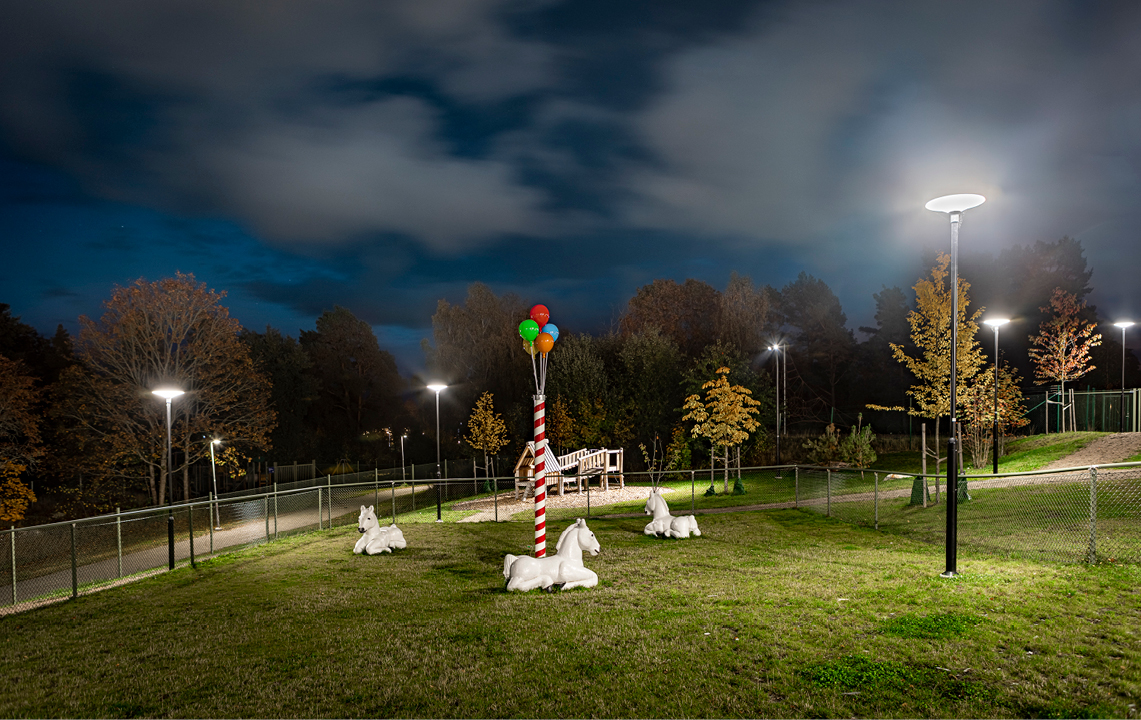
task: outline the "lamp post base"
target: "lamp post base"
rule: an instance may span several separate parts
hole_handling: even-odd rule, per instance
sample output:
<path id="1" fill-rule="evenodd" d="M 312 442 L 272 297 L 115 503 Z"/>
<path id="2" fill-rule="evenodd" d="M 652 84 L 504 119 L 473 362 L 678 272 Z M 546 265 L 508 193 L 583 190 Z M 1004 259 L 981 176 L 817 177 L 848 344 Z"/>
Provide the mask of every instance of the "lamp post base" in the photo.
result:
<path id="1" fill-rule="evenodd" d="M 955 572 L 951 571 L 944 571 L 946 572 L 940 573 L 940 577 L 945 578 L 954 578 L 959 576 L 959 574 Z"/>

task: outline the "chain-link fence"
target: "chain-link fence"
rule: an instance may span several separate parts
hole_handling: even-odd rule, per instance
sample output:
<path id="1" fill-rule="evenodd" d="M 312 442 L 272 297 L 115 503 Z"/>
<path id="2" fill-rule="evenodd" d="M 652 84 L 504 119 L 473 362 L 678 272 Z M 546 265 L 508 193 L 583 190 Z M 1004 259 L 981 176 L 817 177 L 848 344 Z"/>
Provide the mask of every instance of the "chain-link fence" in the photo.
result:
<path id="1" fill-rule="evenodd" d="M 356 524 L 361 505 L 373 507 L 380 523 L 534 521 L 533 487 L 512 477 L 400 481 L 372 471 L 351 477 L 326 475 L 324 484 L 126 512 L 75 521 L 5 531 L 0 536 L 0 610 L 22 609 L 91 591 L 246 546 L 296 534 Z M 756 509 L 796 508 L 940 545 L 944 544 L 946 493 L 939 477 L 866 470 L 789 466 L 720 471 L 686 471 L 667 474 L 627 473 L 549 479 L 545 511 L 551 536 L 554 526 L 577 518 L 643 514 L 651 488 L 659 487 L 673 515 Z M 1141 462 L 1095 468 L 970 477 L 961 480 L 957 531 L 960 551 L 1066 562 L 1141 562 Z"/>
<path id="2" fill-rule="evenodd" d="M 960 478 L 957 531 L 958 546 L 961 551 L 1053 562 L 1141 562 L 1141 464 L 1124 464 L 1085 469 L 1072 469 Z M 942 545 L 946 534 L 946 487 L 939 488 L 940 477 L 803 467 L 799 468 L 800 507 L 849 522 Z"/>

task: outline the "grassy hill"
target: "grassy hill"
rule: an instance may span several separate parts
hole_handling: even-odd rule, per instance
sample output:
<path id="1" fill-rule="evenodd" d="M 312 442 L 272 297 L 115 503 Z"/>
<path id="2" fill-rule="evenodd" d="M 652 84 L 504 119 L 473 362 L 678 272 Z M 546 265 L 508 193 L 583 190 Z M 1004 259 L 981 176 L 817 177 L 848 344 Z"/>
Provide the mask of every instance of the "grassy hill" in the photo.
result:
<path id="1" fill-rule="evenodd" d="M 354 556 L 355 527 L 343 527 L 264 545 L 76 600 L 0 619 L 0 717 L 586 717 L 849 717 L 1069 717 L 1126 716 L 1141 689 L 1135 633 L 1141 616 L 1141 570 L 1135 567 L 1054 565 L 961 556 L 959 578 L 941 579 L 942 548 L 790 510 L 701 516 L 702 537 L 670 542 L 642 535 L 645 518 L 590 521 L 604 552 L 585 561 L 602 579 L 598 588 L 557 593 L 506 594 L 503 590 L 502 555 L 528 551 L 532 533 L 530 523 L 408 525 L 408 549 L 389 556 Z"/>

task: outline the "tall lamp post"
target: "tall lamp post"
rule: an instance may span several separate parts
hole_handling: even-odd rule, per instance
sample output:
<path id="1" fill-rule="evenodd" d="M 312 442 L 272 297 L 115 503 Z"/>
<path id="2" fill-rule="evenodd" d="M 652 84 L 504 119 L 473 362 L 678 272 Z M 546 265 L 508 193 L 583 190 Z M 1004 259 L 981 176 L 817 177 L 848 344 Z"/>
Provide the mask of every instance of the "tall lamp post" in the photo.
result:
<path id="1" fill-rule="evenodd" d="M 948 498 L 946 518 L 946 568 L 943 577 L 953 577 L 957 575 L 957 502 L 958 488 L 957 479 L 958 471 L 956 399 L 958 302 L 957 271 L 958 235 L 963 213 L 967 210 L 978 206 L 985 202 L 985 197 L 975 194 L 957 194 L 938 197 L 926 203 L 925 208 L 937 212 L 947 213 L 950 221 L 951 237 L 951 308 L 950 319 L 951 329 L 949 401 L 950 429 L 948 444 L 947 479 Z"/>
<path id="2" fill-rule="evenodd" d="M 210 441 L 210 447 L 212 474 L 213 489 L 215 501 L 214 505 L 215 517 L 215 530 L 221 530 L 220 523 L 220 513 L 217 504 L 217 498 L 218 496 L 216 478 L 216 467 L 214 446 L 220 444 L 220 440 L 216 438 Z"/>
<path id="3" fill-rule="evenodd" d="M 982 321 L 994 329 L 995 354 L 994 369 L 994 412 L 992 432 L 993 473 L 998 474 L 998 454 L 999 450 L 998 435 L 999 430 L 998 409 L 999 359 L 999 331 L 1000 327 L 1010 322 L 1007 318 L 992 318 Z"/>
<path id="4" fill-rule="evenodd" d="M 174 537 L 174 522 L 172 501 L 173 487 L 171 425 L 171 405 L 173 399 L 185 393 L 181 390 L 176 388 L 159 388 L 152 391 L 154 395 L 165 399 L 166 409 L 166 460 L 167 472 L 166 495 L 168 510 L 168 566 L 170 570 L 174 569 L 175 560 Z"/>
<path id="5" fill-rule="evenodd" d="M 402 463 L 402 481 L 406 481 L 406 471 L 404 445 L 404 441 L 407 436 L 406 434 L 402 434 L 400 438 L 400 442 Z"/>
<path id="6" fill-rule="evenodd" d="M 436 475 L 438 481 L 436 485 L 437 495 L 437 522 L 442 522 L 441 513 L 441 483 L 439 482 L 442 477 L 441 472 L 440 449 L 440 426 L 439 397 L 441 392 L 448 387 L 447 385 L 437 383 L 426 386 L 435 392 L 436 418 L 437 463 L 436 467 L 437 471 Z"/>
<path id="7" fill-rule="evenodd" d="M 1121 395 L 1119 413 L 1120 411 L 1119 426 L 1119 432 L 1124 432 L 1124 409 L 1125 405 L 1124 384 L 1125 346 L 1125 330 L 1135 324 L 1133 321 L 1120 321 L 1113 324 L 1117 327 L 1121 328 L 1122 334 L 1122 352 L 1121 375 Z"/>
<path id="8" fill-rule="evenodd" d="M 780 445 L 781 406 L 780 403 L 781 394 L 780 389 L 780 371 L 781 367 L 780 360 L 780 355 L 781 345 L 775 344 L 768 348 L 774 352 L 776 367 L 775 379 L 776 393 L 776 452 L 777 478 L 780 478 L 781 453 Z"/>

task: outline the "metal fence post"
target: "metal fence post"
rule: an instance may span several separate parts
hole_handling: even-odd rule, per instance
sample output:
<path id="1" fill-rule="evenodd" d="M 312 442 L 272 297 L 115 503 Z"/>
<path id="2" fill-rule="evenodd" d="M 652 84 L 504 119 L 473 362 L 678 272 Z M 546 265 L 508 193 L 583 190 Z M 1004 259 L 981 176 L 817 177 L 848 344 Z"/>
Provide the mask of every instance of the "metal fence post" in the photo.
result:
<path id="1" fill-rule="evenodd" d="M 826 469 L 827 479 L 826 483 L 827 485 L 827 498 L 826 515 L 830 518 L 831 492 L 831 473 L 830 469 Z"/>
<path id="2" fill-rule="evenodd" d="M 799 508 L 799 466 L 794 466 L 794 508 Z"/>
<path id="3" fill-rule="evenodd" d="M 269 523 L 268 500 L 268 495 L 263 495 L 263 515 L 265 519 L 265 540 L 268 544 L 269 540 Z"/>
<path id="4" fill-rule="evenodd" d="M 691 470 L 691 513 L 695 513 L 695 470 Z"/>
<path id="5" fill-rule="evenodd" d="M 495 483 L 493 495 L 493 500 L 495 515 L 495 521 L 498 522 L 498 505 L 497 501 L 498 495 L 498 478 L 495 478 L 494 483 Z"/>
<path id="6" fill-rule="evenodd" d="M 874 472 L 874 479 L 875 483 L 874 492 L 875 524 L 875 529 L 878 530 L 878 472 Z"/>
<path id="7" fill-rule="evenodd" d="M 76 523 L 71 523 L 71 553 L 72 587 L 72 598 L 77 598 L 77 572 Z"/>
<path id="8" fill-rule="evenodd" d="M 116 520 L 117 542 L 117 561 L 118 577 L 122 579 L 122 548 L 121 525 L 121 511 L 119 505 L 116 508 Z"/>
<path id="9" fill-rule="evenodd" d="M 194 542 L 193 508 L 192 503 L 188 503 L 188 514 L 190 558 L 192 568 L 196 568 L 196 564 Z"/>
<path id="10" fill-rule="evenodd" d="M 273 488 L 274 493 L 273 497 L 274 501 L 274 540 L 277 541 L 279 532 L 278 527 L 279 522 L 278 513 L 278 491 L 277 484 L 275 481 Z"/>
<path id="11" fill-rule="evenodd" d="M 396 514 L 395 489 L 396 482 L 393 480 L 391 484 L 391 491 L 392 513 L 392 523 L 395 524 Z"/>
<path id="12" fill-rule="evenodd" d="M 378 473 L 378 469 L 374 469 L 374 508 L 379 505 L 379 492 Z"/>
<path id="13" fill-rule="evenodd" d="M 1097 501 L 1097 490 L 1096 485 L 1097 471 L 1097 467 L 1090 467 L 1090 497 L 1089 501 L 1090 509 L 1090 534 L 1088 552 L 1088 562 L 1092 564 L 1096 562 L 1097 553 L 1096 550 L 1096 523 Z"/>
<path id="14" fill-rule="evenodd" d="M 327 504 L 328 508 L 328 516 L 330 520 L 329 529 L 333 528 L 332 507 L 332 501 L 333 499 L 331 483 L 331 474 L 327 475 L 328 495 L 328 500 Z"/>
<path id="15" fill-rule="evenodd" d="M 15 606 L 17 602 L 17 589 L 16 566 L 16 529 L 15 525 L 10 525 L 11 566 L 12 571 L 11 584 L 12 605 Z"/>
<path id="16" fill-rule="evenodd" d="M 214 551 L 214 527 L 218 516 L 216 511 L 218 510 L 213 493 L 209 493 L 212 513 L 209 524 L 210 530 L 209 534 L 210 536 L 210 554 L 213 555 Z"/>
<path id="17" fill-rule="evenodd" d="M 323 490 L 319 486 L 317 487 L 318 493 L 318 508 L 319 530 L 323 529 L 323 517 L 322 500 L 322 496 Z"/>

